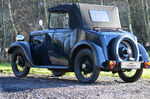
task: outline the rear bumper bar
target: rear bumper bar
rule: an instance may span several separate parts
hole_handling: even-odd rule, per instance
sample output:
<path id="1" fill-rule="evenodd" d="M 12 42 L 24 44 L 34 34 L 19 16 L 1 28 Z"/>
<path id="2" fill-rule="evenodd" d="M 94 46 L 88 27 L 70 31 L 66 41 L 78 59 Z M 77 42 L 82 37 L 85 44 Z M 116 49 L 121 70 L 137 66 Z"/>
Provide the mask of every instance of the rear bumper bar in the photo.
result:
<path id="1" fill-rule="evenodd" d="M 119 61 L 112 61 L 110 60 L 104 63 L 104 65 L 106 70 L 111 71 L 118 71 L 123 69 L 125 69 L 121 67 L 121 63 L 123 62 Z M 144 61 L 140 61 L 140 66 L 141 64 L 140 68 L 150 69 L 150 62 Z M 134 68 L 128 68 L 131 69 L 136 69 Z M 112 63 L 116 62 L 115 63 L 115 64 Z M 131 60 L 131 62 L 132 62 L 132 61 Z"/>

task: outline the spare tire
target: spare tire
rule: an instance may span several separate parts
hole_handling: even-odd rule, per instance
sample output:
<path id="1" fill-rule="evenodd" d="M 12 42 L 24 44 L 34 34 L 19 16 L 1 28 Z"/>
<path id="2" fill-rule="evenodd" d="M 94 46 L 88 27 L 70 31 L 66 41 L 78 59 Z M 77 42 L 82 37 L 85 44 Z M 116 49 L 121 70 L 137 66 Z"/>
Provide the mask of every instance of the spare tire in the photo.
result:
<path id="1" fill-rule="evenodd" d="M 137 44 L 138 43 L 134 41 L 131 37 L 127 36 L 121 36 L 117 38 L 116 38 L 113 43 L 112 46 L 112 53 L 111 53 L 114 60 L 123 61 L 139 61 L 139 50 Z"/>

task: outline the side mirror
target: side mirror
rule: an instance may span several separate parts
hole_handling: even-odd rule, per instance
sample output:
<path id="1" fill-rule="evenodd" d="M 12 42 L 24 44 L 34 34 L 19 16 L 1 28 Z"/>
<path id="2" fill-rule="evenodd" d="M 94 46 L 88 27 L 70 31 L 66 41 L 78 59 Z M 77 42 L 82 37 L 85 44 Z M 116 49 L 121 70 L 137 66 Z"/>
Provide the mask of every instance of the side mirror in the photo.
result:
<path id="1" fill-rule="evenodd" d="M 16 41 L 24 41 L 24 36 L 22 35 L 17 35 L 16 37 Z"/>
<path id="2" fill-rule="evenodd" d="M 43 20 L 39 20 L 39 24 L 42 28 L 44 30 L 43 24 Z"/>

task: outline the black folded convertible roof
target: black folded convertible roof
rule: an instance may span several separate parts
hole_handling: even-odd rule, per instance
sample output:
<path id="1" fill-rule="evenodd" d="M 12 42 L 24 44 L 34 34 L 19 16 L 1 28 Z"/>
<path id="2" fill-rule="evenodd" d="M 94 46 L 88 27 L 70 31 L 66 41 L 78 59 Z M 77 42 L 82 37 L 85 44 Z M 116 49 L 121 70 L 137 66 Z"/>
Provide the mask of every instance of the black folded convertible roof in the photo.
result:
<path id="1" fill-rule="evenodd" d="M 48 9 L 49 12 L 64 12 L 64 11 L 68 12 L 70 17 L 69 16 L 69 20 L 70 28 L 74 29 L 77 28 L 91 28 L 95 27 L 104 28 L 109 28 L 107 29 L 111 28 L 112 29 L 121 28 L 119 16 L 118 9 L 116 6 L 110 6 L 102 5 L 86 4 L 79 3 L 76 3 L 72 4 L 62 4 L 58 6 L 54 7 Z M 110 22 L 93 22 L 91 19 L 89 12 L 89 10 L 106 11 L 109 13 L 109 16 L 111 20 Z"/>

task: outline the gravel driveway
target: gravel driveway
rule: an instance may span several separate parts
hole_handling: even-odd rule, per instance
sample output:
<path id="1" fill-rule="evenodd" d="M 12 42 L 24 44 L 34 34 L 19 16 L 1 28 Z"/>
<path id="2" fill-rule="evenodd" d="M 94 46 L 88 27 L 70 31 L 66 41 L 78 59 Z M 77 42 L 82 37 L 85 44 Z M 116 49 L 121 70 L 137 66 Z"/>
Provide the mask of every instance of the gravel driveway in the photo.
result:
<path id="1" fill-rule="evenodd" d="M 14 75 L 10 74 L 0 74 L 0 91 L 1 89 L 0 95 L 0 99 L 6 98 L 7 99 L 150 99 L 150 80 L 148 79 L 141 79 L 138 81 L 134 83 L 125 83 L 121 81 L 118 77 L 99 77 L 99 78 L 95 83 L 89 84 L 85 84 L 78 82 L 74 76 L 65 76 L 57 78 L 53 77 L 38 75 L 30 75 L 26 78 L 16 78 Z"/>

